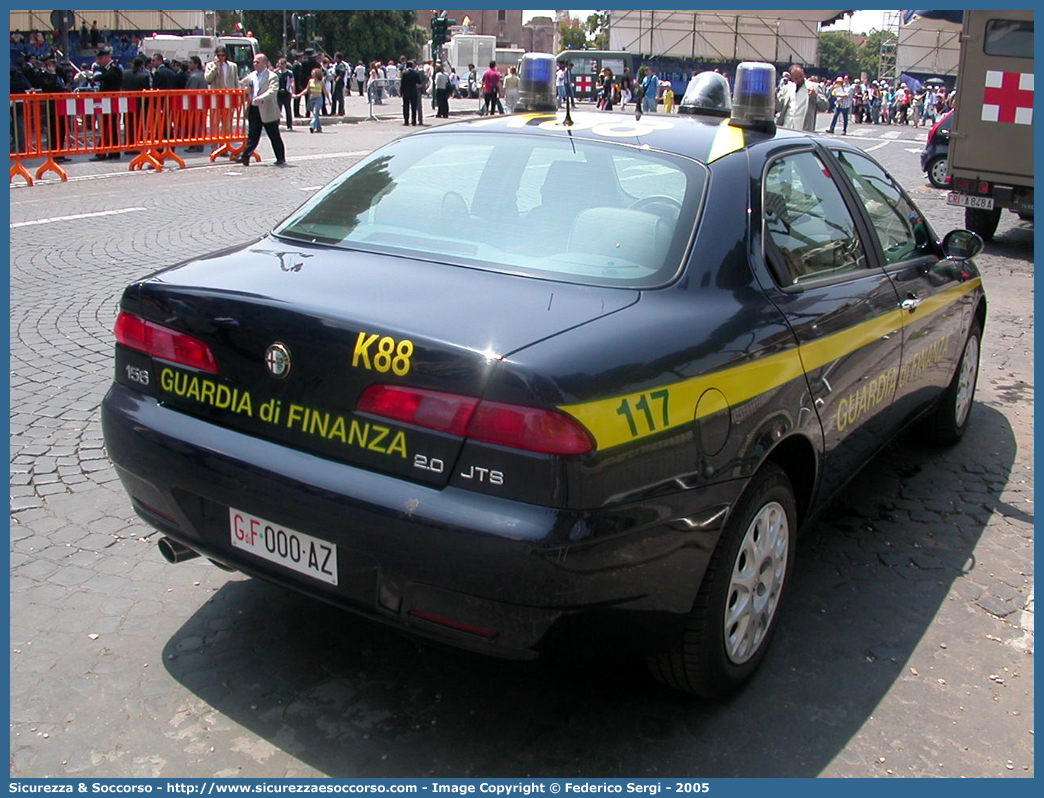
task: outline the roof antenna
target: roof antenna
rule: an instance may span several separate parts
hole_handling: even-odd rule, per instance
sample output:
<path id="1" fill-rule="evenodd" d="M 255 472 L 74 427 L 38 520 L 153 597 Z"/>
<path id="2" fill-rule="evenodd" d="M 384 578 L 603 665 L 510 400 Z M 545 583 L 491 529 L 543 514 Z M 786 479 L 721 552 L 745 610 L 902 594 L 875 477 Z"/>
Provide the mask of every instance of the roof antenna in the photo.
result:
<path id="1" fill-rule="evenodd" d="M 571 116 L 571 103 L 573 95 L 572 63 L 568 61 L 559 62 L 564 71 L 565 93 L 565 115 L 563 121 L 563 125 L 568 128 L 574 126 L 574 122 Z"/>

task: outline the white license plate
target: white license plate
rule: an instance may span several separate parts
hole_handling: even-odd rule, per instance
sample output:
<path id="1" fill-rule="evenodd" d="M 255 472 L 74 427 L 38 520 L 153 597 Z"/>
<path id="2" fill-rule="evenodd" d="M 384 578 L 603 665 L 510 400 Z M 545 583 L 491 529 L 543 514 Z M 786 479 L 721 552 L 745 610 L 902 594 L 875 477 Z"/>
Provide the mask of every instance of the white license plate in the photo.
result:
<path id="1" fill-rule="evenodd" d="M 947 204 L 950 205 L 967 207 L 976 209 L 991 210 L 994 208 L 994 201 L 992 197 L 983 197 L 963 195 L 956 192 L 949 192 L 947 196 Z"/>
<path id="2" fill-rule="evenodd" d="M 229 508 L 231 543 L 233 547 L 332 585 L 337 585 L 337 551 L 335 545 L 233 508 Z"/>

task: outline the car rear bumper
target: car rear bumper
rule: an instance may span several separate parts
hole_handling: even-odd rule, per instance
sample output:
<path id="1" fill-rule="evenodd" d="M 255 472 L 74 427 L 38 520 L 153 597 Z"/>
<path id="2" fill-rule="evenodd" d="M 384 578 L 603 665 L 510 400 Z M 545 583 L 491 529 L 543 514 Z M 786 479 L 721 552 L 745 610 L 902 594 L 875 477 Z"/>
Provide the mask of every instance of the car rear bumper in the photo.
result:
<path id="1" fill-rule="evenodd" d="M 468 649 L 508 658 L 530 658 L 554 653 L 576 658 L 630 657 L 668 649 L 677 639 L 728 513 L 743 486 L 736 480 L 628 505 L 588 511 L 551 509 L 449 487 L 438 489 L 340 463 L 227 429 L 170 409 L 122 385 L 114 384 L 103 402 L 102 419 L 107 450 L 138 514 L 155 528 L 210 559 L 411 632 Z M 329 585 L 231 546 L 229 506 L 337 545 L 338 585 Z"/>

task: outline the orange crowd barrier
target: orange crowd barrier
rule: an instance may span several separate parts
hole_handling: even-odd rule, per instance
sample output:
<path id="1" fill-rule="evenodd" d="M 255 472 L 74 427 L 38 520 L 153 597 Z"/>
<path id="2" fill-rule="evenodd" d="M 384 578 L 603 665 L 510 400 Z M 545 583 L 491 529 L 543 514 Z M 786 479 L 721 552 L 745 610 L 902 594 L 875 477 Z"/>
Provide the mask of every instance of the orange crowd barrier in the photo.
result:
<path id="1" fill-rule="evenodd" d="M 246 106 L 244 92 L 236 89 L 218 90 L 152 90 L 129 92 L 27 93 L 11 96 L 11 154 L 10 181 L 19 175 L 33 186 L 33 177 L 22 161 L 43 158 L 45 162 L 34 171 L 36 179 L 53 170 L 63 181 L 68 179 L 67 173 L 55 159 L 62 156 L 95 155 L 130 152 L 135 154 L 130 163 L 130 170 L 149 167 L 161 172 L 165 161 L 172 160 L 182 168 L 187 165 L 175 152 L 175 147 L 212 146 L 211 162 L 224 155 L 237 160 L 246 147 Z"/>

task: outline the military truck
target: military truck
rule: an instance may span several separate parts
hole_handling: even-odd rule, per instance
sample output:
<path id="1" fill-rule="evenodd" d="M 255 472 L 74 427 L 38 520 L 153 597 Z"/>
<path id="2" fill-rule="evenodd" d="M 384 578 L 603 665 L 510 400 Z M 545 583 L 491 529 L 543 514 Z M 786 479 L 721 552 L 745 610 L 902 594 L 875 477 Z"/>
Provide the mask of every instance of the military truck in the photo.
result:
<path id="1" fill-rule="evenodd" d="M 1034 34 L 1033 10 L 965 10 L 958 71 L 957 94 L 949 145 L 949 166 L 952 179 L 947 204 L 965 207 L 965 226 L 988 241 L 993 238 L 1003 209 L 1011 210 L 1024 219 L 1032 219 L 1034 211 L 1034 131 L 1033 120 Z"/>

